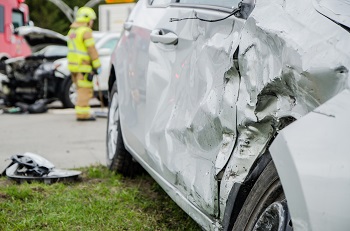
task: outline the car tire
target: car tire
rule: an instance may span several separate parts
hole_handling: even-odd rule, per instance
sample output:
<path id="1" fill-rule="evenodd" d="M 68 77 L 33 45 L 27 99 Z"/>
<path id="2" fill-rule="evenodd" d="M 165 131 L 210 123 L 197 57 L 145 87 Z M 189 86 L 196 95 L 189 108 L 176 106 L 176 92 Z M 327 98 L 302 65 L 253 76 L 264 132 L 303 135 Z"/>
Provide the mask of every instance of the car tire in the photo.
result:
<path id="1" fill-rule="evenodd" d="M 107 145 L 107 167 L 111 170 L 120 173 L 125 176 L 136 176 L 142 172 L 142 168 L 140 164 L 134 160 L 130 153 L 126 150 L 124 145 L 120 123 L 119 116 L 119 108 L 117 88 L 115 84 L 114 85 L 111 94 L 109 108 L 108 112 L 107 133 L 107 139 L 106 137 Z"/>
<path id="2" fill-rule="evenodd" d="M 108 98 L 108 94 L 107 94 L 103 92 L 102 93 L 100 97 L 99 93 L 95 96 L 101 104 L 102 106 L 102 103 L 104 107 L 107 107 L 109 102 Z M 102 95 L 102 99 L 101 97 Z"/>
<path id="3" fill-rule="evenodd" d="M 276 169 L 272 161 L 270 162 L 258 178 L 248 196 L 235 222 L 232 230 L 252 231 L 253 230 L 265 230 L 292 231 L 293 229 L 287 203 L 282 186 L 281 182 Z"/>
<path id="4" fill-rule="evenodd" d="M 71 77 L 66 77 L 63 82 L 62 85 L 60 100 L 62 103 L 64 108 L 74 108 L 76 100 L 77 94 L 75 86 L 75 84 L 73 84 Z"/>
<path id="5" fill-rule="evenodd" d="M 108 97 L 107 95 L 103 94 L 102 99 L 103 106 L 104 104 L 105 106 L 108 105 L 109 102 Z"/>

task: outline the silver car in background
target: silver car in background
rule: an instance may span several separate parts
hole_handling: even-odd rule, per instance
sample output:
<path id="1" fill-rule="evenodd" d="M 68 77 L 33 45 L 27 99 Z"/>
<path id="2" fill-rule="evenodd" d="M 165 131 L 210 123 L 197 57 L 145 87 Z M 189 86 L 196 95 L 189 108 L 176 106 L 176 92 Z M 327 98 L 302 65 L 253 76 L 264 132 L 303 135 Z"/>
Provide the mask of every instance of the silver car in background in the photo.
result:
<path id="1" fill-rule="evenodd" d="M 141 165 L 163 188 L 175 202 L 206 230 L 348 230 L 350 226 L 350 216 L 348 212 L 350 205 L 350 158 L 348 142 L 350 126 L 350 93 L 349 89 L 350 49 L 350 4 L 348 0 L 179 0 L 140 0 L 126 22 L 119 42 L 112 55 L 109 82 L 110 98 L 107 133 L 107 166 L 125 175 L 138 174 Z"/>

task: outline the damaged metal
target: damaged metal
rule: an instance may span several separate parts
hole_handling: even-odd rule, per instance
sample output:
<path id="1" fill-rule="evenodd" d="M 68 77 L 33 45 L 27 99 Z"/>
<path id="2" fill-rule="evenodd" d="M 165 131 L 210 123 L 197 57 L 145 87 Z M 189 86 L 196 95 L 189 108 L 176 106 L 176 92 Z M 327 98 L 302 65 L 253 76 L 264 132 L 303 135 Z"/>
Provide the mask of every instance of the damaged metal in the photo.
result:
<path id="1" fill-rule="evenodd" d="M 332 230 L 336 228 L 338 230 L 347 230 L 349 226 L 349 218 L 346 214 L 350 205 L 349 197 L 350 187 L 350 173 L 348 139 L 348 131 L 350 128 L 350 100 L 349 102 L 350 93 L 349 89 L 345 89 L 334 97 L 302 118 L 281 131 L 279 135 L 271 145 L 270 151 L 276 165 L 280 169 L 279 173 L 288 200 L 289 209 L 293 218 L 293 227 L 297 230 Z"/>
<path id="2" fill-rule="evenodd" d="M 143 165 L 175 201 L 203 227 L 208 230 L 221 229 L 227 204 L 231 191 L 246 181 L 249 172 L 259 156 L 264 155 L 280 130 L 302 117 L 349 87 L 350 49 L 350 35 L 345 19 L 338 24 L 321 14 L 314 4 L 312 0 L 261 0 L 242 2 L 251 4 L 246 19 L 233 16 L 219 22 L 208 22 L 201 20 L 177 20 L 169 22 L 169 19 L 192 19 L 196 17 L 211 20 L 225 17 L 227 12 L 201 7 L 186 7 L 182 3 L 159 7 L 150 7 L 146 1 L 139 1 L 135 9 L 130 16 L 134 27 L 125 31 L 112 60 L 113 69 L 117 80 L 120 120 L 125 146 L 132 153 L 134 158 Z M 171 39 L 176 39 L 177 43 L 169 43 L 169 38 L 165 36 L 171 32 Z M 282 211 L 282 206 L 276 205 L 276 211 Z M 153 40 L 156 33 L 157 41 Z M 161 35 L 165 35 L 164 42 Z"/>
<path id="3" fill-rule="evenodd" d="M 33 104 L 39 100 L 53 101 L 59 98 L 64 94 L 63 89 L 64 80 L 65 76 L 56 76 L 56 67 L 53 62 L 58 59 L 66 57 L 68 49 L 66 43 L 66 37 L 53 31 L 41 28 L 28 26 L 16 28 L 16 33 L 24 37 L 34 53 L 29 56 L 10 59 L 5 61 L 7 80 L 2 80 L 2 89 L 1 89 L 5 96 L 5 104 L 8 106 L 15 106 L 15 104 L 19 102 L 29 104 Z"/>
<path id="4" fill-rule="evenodd" d="M 10 179 L 14 180 L 18 182 L 22 182 L 41 181 L 47 183 L 53 183 L 58 181 L 69 180 L 76 180 L 81 173 L 80 171 L 60 169 L 55 168 L 55 167 L 51 162 L 39 155 L 32 153 L 27 152 L 25 153 L 11 156 L 12 161 L 2 174 L 7 176 Z"/>
<path id="5" fill-rule="evenodd" d="M 350 42 L 348 32 L 313 10 L 311 1 L 258 1 L 253 12 L 245 24 L 241 38 L 239 60 L 239 68 L 241 76 L 241 82 L 237 107 L 238 141 L 225 171 L 221 186 L 221 202 L 224 206 L 232 186 L 237 182 L 243 182 L 256 157 L 265 152 L 270 142 L 282 127 L 281 120 L 285 118 L 298 119 L 325 102 L 349 86 L 348 70 L 350 66 L 349 48 Z M 270 12 L 274 12 L 273 16 L 266 17 Z M 315 30 L 315 23 L 321 25 Z M 308 9 L 308 13 L 304 13 L 305 9 Z"/>

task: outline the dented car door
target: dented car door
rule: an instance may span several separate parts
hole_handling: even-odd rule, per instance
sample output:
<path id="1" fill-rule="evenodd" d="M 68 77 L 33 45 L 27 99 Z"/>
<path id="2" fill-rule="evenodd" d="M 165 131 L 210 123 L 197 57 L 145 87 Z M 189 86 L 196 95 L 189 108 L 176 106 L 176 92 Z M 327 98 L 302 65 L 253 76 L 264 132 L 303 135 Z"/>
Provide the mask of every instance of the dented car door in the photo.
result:
<path id="1" fill-rule="evenodd" d="M 225 165 L 232 151 L 236 137 L 236 110 L 235 103 L 237 99 L 240 79 L 237 69 L 234 64 L 234 54 L 237 48 L 244 20 L 232 16 L 232 8 L 238 8 L 238 1 L 217 1 L 213 3 L 206 1 L 183 1 L 179 0 L 163 10 L 162 18 L 151 32 L 149 50 L 149 62 L 147 70 L 146 87 L 145 142 L 148 156 L 152 166 L 170 183 L 174 186 L 191 202 L 204 212 L 213 216 L 218 216 L 218 180 L 217 176 Z"/>

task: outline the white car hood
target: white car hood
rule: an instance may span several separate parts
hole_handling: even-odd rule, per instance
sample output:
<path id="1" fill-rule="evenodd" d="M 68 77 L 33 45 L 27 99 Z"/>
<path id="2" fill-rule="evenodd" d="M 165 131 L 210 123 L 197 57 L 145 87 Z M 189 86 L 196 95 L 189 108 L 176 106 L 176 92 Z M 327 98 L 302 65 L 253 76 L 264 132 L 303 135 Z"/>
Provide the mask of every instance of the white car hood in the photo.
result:
<path id="1" fill-rule="evenodd" d="M 67 38 L 61 34 L 58 33 L 51 30 L 30 26 L 26 26 L 22 27 L 16 28 L 15 33 L 23 37 L 31 48 L 32 52 L 35 52 L 49 45 L 66 45 L 67 43 Z"/>

